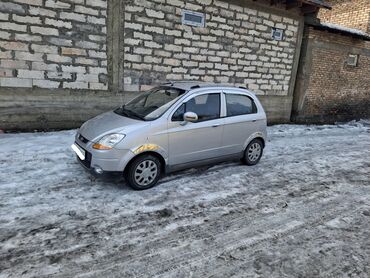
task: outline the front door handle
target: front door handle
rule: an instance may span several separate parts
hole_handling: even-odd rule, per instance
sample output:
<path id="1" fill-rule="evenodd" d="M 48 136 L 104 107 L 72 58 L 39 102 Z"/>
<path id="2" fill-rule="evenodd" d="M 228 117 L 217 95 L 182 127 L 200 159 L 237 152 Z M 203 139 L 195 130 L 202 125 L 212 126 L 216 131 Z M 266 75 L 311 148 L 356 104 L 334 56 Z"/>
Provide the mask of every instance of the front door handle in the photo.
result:
<path id="1" fill-rule="evenodd" d="M 216 127 L 220 126 L 220 124 L 213 124 L 212 127 Z"/>

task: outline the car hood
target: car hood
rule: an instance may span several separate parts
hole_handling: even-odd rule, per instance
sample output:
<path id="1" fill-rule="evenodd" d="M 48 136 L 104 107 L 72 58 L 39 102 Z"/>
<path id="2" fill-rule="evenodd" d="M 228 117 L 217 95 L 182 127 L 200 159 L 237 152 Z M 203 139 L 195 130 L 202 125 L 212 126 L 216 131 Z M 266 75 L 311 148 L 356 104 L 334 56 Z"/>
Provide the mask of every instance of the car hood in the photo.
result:
<path id="1" fill-rule="evenodd" d="M 96 142 L 103 136 L 112 133 L 120 133 L 127 134 L 127 133 L 140 128 L 149 124 L 149 123 L 144 121 L 133 119 L 119 115 L 111 111 L 99 115 L 85 122 L 80 128 L 78 132 L 84 137 L 90 141 Z"/>

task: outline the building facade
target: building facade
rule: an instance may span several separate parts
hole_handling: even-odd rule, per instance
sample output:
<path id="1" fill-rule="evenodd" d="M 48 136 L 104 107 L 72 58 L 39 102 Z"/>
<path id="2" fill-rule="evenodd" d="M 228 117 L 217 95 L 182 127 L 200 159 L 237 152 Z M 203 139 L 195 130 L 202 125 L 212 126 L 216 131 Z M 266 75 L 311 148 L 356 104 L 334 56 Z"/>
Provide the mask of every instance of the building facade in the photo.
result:
<path id="1" fill-rule="evenodd" d="M 330 123 L 355 119 L 370 118 L 370 36 L 369 32 L 370 16 L 370 2 L 366 0 L 327 0 L 332 6 L 331 10 L 320 10 L 318 15 L 320 22 L 311 21 L 306 23 L 303 40 L 300 63 L 296 85 L 292 110 L 292 120 L 296 122 L 309 123 Z"/>
<path id="2" fill-rule="evenodd" d="M 359 33 L 358 30 L 340 29 L 320 25 L 318 26 L 308 26 L 305 30 L 302 49 L 301 61 L 297 78 L 293 106 L 292 121 L 302 123 L 331 123 L 356 119 L 366 119 L 370 118 L 370 36 L 365 33 Z"/>
<path id="3" fill-rule="evenodd" d="M 96 0 L 92 1 L 78 0 L 59 1 L 55 0 L 0 0 L 0 129 L 16 129 L 25 130 L 75 127 L 88 118 L 108 109 L 112 106 L 107 97 L 114 99 L 108 91 L 107 28 L 107 15 L 108 3 L 104 0 Z"/>
<path id="4" fill-rule="evenodd" d="M 121 105 L 139 93 L 168 80 L 195 80 L 231 84 L 248 88 L 257 94 L 266 108 L 269 123 L 290 122 L 298 68 L 300 61 L 302 40 L 304 33 L 305 17 L 315 18 L 320 8 L 325 9 L 330 7 L 320 0 L 258 0 L 193 0 L 189 1 L 177 0 L 126 0 L 1 0 L 0 7 L 0 129 L 15 129 L 28 130 L 78 127 L 85 120 L 100 113 Z"/>
<path id="5" fill-rule="evenodd" d="M 116 86 L 127 94 L 143 91 L 167 80 L 196 80 L 209 82 L 226 83 L 249 88 L 258 94 L 266 109 L 270 123 L 289 121 L 296 73 L 298 64 L 303 27 L 303 16 L 299 7 L 287 10 L 285 5 L 271 5 L 269 1 L 229 1 L 205 0 L 183 1 L 158 0 L 156 1 L 137 1 L 121 6 L 124 16 L 121 28 L 123 35 L 117 43 L 123 51 L 114 55 L 121 55 L 120 62 L 116 67 L 120 69 Z M 205 26 L 193 26 L 182 23 L 182 14 L 185 11 L 204 13 L 205 19 Z M 272 39 L 271 34 L 274 28 L 283 30 L 284 34 L 281 40 Z"/>

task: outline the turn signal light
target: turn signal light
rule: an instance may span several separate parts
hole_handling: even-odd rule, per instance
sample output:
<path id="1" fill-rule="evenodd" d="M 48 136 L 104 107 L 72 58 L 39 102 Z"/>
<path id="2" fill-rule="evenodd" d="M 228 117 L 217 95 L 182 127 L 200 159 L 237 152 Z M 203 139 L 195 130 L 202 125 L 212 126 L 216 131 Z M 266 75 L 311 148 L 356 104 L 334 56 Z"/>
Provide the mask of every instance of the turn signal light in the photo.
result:
<path id="1" fill-rule="evenodd" d="M 107 146 L 99 144 L 100 143 L 96 143 L 92 146 L 94 149 L 103 150 L 109 150 L 113 148 L 108 146 Z"/>

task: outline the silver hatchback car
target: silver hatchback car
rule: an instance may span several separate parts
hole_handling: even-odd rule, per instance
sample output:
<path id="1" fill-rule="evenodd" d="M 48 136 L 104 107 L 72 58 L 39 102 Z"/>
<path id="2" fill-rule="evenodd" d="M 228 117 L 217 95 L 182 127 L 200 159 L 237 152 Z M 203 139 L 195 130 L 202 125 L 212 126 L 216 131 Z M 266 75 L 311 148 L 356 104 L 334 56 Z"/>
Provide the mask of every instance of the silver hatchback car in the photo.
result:
<path id="1" fill-rule="evenodd" d="M 79 162 L 93 173 L 99 175 L 109 172 L 118 172 L 123 173 L 129 185 L 134 189 L 141 190 L 150 188 L 157 183 L 162 174 L 186 168 L 229 160 L 241 159 L 248 165 L 254 165 L 258 163 L 262 155 L 266 140 L 266 117 L 263 107 L 255 95 L 246 89 L 220 85 L 195 82 L 172 82 L 158 86 L 146 93 L 141 94 L 128 103 L 114 110 L 100 115 L 84 123 L 77 132 L 75 142 L 72 147 L 76 154 Z"/>

